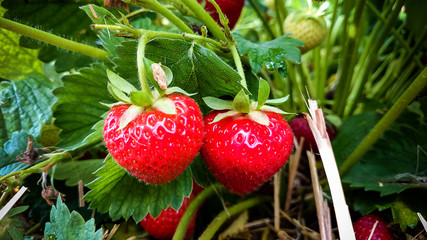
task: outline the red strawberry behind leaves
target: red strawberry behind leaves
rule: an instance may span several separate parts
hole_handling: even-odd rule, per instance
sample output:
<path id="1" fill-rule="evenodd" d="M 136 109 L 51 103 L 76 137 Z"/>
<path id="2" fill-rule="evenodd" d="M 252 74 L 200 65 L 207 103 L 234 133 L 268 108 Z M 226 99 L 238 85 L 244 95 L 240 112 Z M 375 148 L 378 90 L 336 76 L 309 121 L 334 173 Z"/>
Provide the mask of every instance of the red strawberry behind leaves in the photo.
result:
<path id="1" fill-rule="evenodd" d="M 193 189 L 192 193 L 189 198 L 185 197 L 182 205 L 178 211 L 170 207 L 162 211 L 158 217 L 154 219 L 149 213 L 140 223 L 147 232 L 152 236 L 158 239 L 172 239 L 178 225 L 180 221 L 188 206 L 191 202 L 204 188 L 199 185 L 193 180 Z M 195 224 L 196 217 L 197 211 L 192 217 L 188 225 L 185 236 L 185 239 L 189 239 L 193 235 Z"/>
<path id="2" fill-rule="evenodd" d="M 149 213 L 140 223 L 145 230 L 152 236 L 160 240 L 167 240 L 172 239 L 178 225 L 181 219 L 187 208 L 194 196 L 193 195 L 189 198 L 185 198 L 183 203 L 179 210 L 176 210 L 171 207 L 167 209 L 162 211 L 158 217 L 154 219 Z M 192 235 L 194 231 L 196 216 L 196 214 L 194 214 L 186 230 L 185 239 L 189 239 Z"/>
<path id="3" fill-rule="evenodd" d="M 239 18 L 245 2 L 244 0 L 216 0 L 215 2 L 217 3 L 224 15 L 228 17 L 229 23 L 229 29 L 233 29 Z M 198 0 L 199 4 L 205 1 L 205 6 L 204 8 L 212 17 L 218 24 L 221 24 L 219 19 L 219 15 L 215 7 L 207 0 Z"/>
<path id="4" fill-rule="evenodd" d="M 229 190 L 237 194 L 245 194 L 254 190 L 270 178 L 283 167 L 291 154 L 293 143 L 293 134 L 287 122 L 279 113 L 286 113 L 279 109 L 263 104 L 280 104 L 288 98 L 268 100 L 270 89 L 269 84 L 261 79 L 257 102 L 251 102 L 243 90 L 237 95 L 232 102 L 213 98 L 204 98 L 207 105 L 216 110 L 209 113 L 204 119 L 205 127 L 205 133 L 201 152 L 202 156 L 210 170 L 217 180 Z"/>
<path id="5" fill-rule="evenodd" d="M 112 94 L 122 102 L 113 106 L 105 119 L 103 133 L 105 143 L 112 157 L 124 168 L 133 175 L 147 183 L 154 184 L 163 184 L 171 181 L 180 175 L 196 156 L 200 149 L 203 137 L 203 120 L 202 114 L 196 102 L 187 96 L 170 92 L 176 91 L 185 92 L 176 88 L 167 89 L 166 75 L 172 76 L 169 69 L 167 75 L 160 65 L 153 65 L 153 76 L 165 80 L 157 85 L 157 91 L 149 92 L 138 91 L 131 85 L 111 71 L 107 72 L 110 82 L 109 89 Z"/>
<path id="6" fill-rule="evenodd" d="M 298 116 L 294 118 L 289 122 L 289 123 L 294 135 L 299 142 L 301 141 L 301 138 L 305 138 L 304 139 L 303 147 L 302 145 L 303 150 L 310 150 L 311 147 L 313 151 L 313 152 L 317 153 L 318 151 L 317 145 L 313 135 L 307 121 L 304 117 L 305 116 Z M 335 138 L 336 132 L 334 128 L 334 127 L 327 123 L 327 129 L 326 129 L 329 137 L 331 141 Z"/>
<path id="7" fill-rule="evenodd" d="M 385 221 L 378 217 L 374 215 L 367 215 L 357 220 L 353 225 L 356 237 L 356 240 L 392 240 L 394 239 L 392 235 L 388 229 L 387 224 Z"/>

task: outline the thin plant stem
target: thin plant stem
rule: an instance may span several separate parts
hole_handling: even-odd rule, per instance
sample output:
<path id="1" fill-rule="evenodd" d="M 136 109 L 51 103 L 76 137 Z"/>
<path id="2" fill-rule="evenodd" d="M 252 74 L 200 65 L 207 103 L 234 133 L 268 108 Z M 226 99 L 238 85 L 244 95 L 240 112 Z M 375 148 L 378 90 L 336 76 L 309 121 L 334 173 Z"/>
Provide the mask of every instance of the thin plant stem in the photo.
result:
<path id="1" fill-rule="evenodd" d="M 178 225 L 172 240 L 179 240 L 184 239 L 187 227 L 191 219 L 196 212 L 200 206 L 206 199 L 219 192 L 225 190 L 225 187 L 223 185 L 216 183 L 218 184 L 213 184 L 206 188 L 193 199 L 187 208 Z"/>
<path id="2" fill-rule="evenodd" d="M 363 74 L 358 74 L 358 79 L 357 77 L 356 83 L 357 87 L 353 88 L 350 94 L 352 97 L 350 101 L 345 105 L 344 113 L 344 117 L 349 116 L 353 112 L 356 107 L 356 103 L 361 95 L 363 90 L 362 86 L 366 83 L 372 73 L 374 68 L 377 64 L 376 63 L 378 55 L 378 51 L 372 51 L 368 57 L 369 57 L 368 61 L 364 70 Z M 395 7 L 392 11 L 390 15 L 386 24 L 383 28 L 379 38 L 374 41 L 373 45 L 373 49 L 379 49 L 381 45 L 389 34 L 391 29 L 395 22 L 404 3 L 404 0 L 397 0 Z"/>
<path id="3" fill-rule="evenodd" d="M 334 109 L 338 115 L 342 117 L 344 115 L 344 111 L 346 104 L 349 91 L 350 92 L 352 76 L 354 71 L 354 67 L 358 58 L 358 54 L 357 53 L 360 40 L 363 31 L 362 26 L 363 26 L 362 21 L 363 17 L 364 7 L 365 0 L 357 1 L 356 10 L 351 23 L 347 35 L 346 33 L 347 38 L 344 45 L 340 45 L 343 47 L 343 58 L 341 62 L 341 69 L 339 77 L 339 80 L 336 92 L 337 101 L 335 102 Z M 351 33 L 355 30 L 355 33 Z"/>
<path id="4" fill-rule="evenodd" d="M 203 8 L 196 0 L 181 0 L 198 18 L 199 20 L 203 22 L 215 38 L 221 41 L 227 42 L 227 39 L 224 33 L 221 29 L 221 28 L 209 14 Z"/>
<path id="5" fill-rule="evenodd" d="M 140 38 L 142 35 L 147 34 L 153 37 L 160 37 L 172 39 L 177 39 L 195 41 L 202 43 L 207 43 L 213 46 L 218 49 L 225 51 L 229 51 L 226 45 L 220 43 L 212 39 L 202 36 L 196 34 L 184 33 L 181 34 L 169 32 L 155 31 L 142 29 L 138 29 L 138 30 L 125 27 L 126 26 L 108 25 L 98 24 L 94 24 L 91 26 L 95 29 L 105 29 L 123 31 L 127 31 L 132 34 Z"/>
<path id="6" fill-rule="evenodd" d="M 257 197 L 249 199 L 243 202 L 237 204 L 231 207 L 229 207 L 227 211 L 223 211 L 214 218 L 214 219 L 208 226 L 199 238 L 199 240 L 205 240 L 212 239 L 215 234 L 225 221 L 229 219 L 229 217 L 239 213 L 245 210 L 255 206 L 263 202 L 267 201 L 271 201 L 270 197 L 260 196 L 262 197 Z"/>
<path id="7" fill-rule="evenodd" d="M 152 10 L 160 14 L 166 18 L 176 26 L 183 32 L 189 33 L 193 33 L 192 29 L 190 28 L 179 18 L 168 9 L 157 1 L 155 0 L 131 0 L 130 2 L 135 5 L 144 7 L 145 8 Z"/>
<path id="8" fill-rule="evenodd" d="M 411 50 L 411 48 L 408 44 L 403 38 L 401 34 L 399 34 L 399 31 L 393 28 L 391 28 L 391 32 L 395 38 L 406 50 L 410 52 L 410 51 L 414 49 L 413 47 Z M 387 22 L 387 21 L 375 7 L 370 1 L 367 1 L 366 4 L 368 7 L 380 21 L 384 24 L 388 23 Z M 422 67 L 423 65 L 420 60 L 415 58 L 411 58 L 411 60 L 415 61 L 418 66 Z"/>
<path id="9" fill-rule="evenodd" d="M 248 89 L 244 71 L 242 63 L 239 52 L 238 53 L 237 47 L 235 43 L 230 43 L 229 45 L 237 70 L 241 78 L 241 85 L 246 89 Z"/>
<path id="10" fill-rule="evenodd" d="M 274 227 L 276 231 L 279 231 L 280 229 L 280 184 L 281 174 L 281 170 L 276 174 L 274 176 Z"/>
<path id="11" fill-rule="evenodd" d="M 145 65 L 144 60 L 145 62 L 145 49 L 148 42 L 151 38 L 149 34 L 144 34 L 140 39 L 138 44 L 137 51 L 137 60 L 138 78 L 140 83 L 141 89 L 144 92 L 150 96 L 153 97 L 152 93 L 149 86 L 146 73 Z"/>
<path id="12" fill-rule="evenodd" d="M 262 21 L 264 28 L 269 36 L 271 40 L 275 38 L 275 36 L 270 27 L 259 7 L 256 1 L 254 0 L 249 0 L 250 3 L 252 7 L 255 11 L 260 20 Z"/>
<path id="13" fill-rule="evenodd" d="M 321 73 L 320 74 L 319 78 L 318 83 L 315 87 L 319 87 L 321 86 L 323 90 L 325 88 L 328 76 L 328 65 L 330 62 L 331 49 L 333 45 L 333 41 L 335 40 L 335 36 L 336 34 L 333 35 L 334 30 L 336 22 L 337 22 L 338 10 L 338 0 L 336 0 L 334 4 L 334 7 L 332 16 L 331 21 L 331 25 L 329 28 L 329 30 L 325 40 L 325 49 L 324 54 L 320 57 L 322 57 L 320 68 Z M 319 90 L 316 91 L 318 91 L 317 98 L 321 103 L 323 102 L 325 98 L 325 94 Z"/>
<path id="14" fill-rule="evenodd" d="M 104 50 L 84 44 L 60 37 L 50 33 L 37 29 L 0 17 L 0 28 L 2 28 L 31 38 L 42 41 L 49 44 L 78 53 L 91 57 L 105 61 L 108 60 L 109 53 Z"/>
<path id="15" fill-rule="evenodd" d="M 283 35 L 284 34 L 284 30 L 283 25 L 284 21 L 288 14 L 285 4 L 285 0 L 275 0 L 276 13 L 277 17 L 277 22 L 279 31 L 279 35 Z"/>
<path id="16" fill-rule="evenodd" d="M 418 94 L 427 84 L 427 69 L 426 66 L 414 81 L 399 98 L 390 109 L 374 127 L 344 162 L 339 168 L 341 176 L 345 176 L 358 162 L 361 158 L 371 147 L 378 139 L 388 128 L 408 105 Z"/>

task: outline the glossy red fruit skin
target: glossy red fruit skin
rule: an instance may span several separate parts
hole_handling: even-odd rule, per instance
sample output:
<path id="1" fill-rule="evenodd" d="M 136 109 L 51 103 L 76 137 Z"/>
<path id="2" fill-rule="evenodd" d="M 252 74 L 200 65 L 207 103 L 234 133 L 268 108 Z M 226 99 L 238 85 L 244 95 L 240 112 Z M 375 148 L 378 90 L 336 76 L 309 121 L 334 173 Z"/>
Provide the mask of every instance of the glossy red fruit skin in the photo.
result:
<path id="1" fill-rule="evenodd" d="M 228 18 L 229 22 L 229 29 L 233 29 L 239 18 L 241 14 L 243 7 L 245 3 L 245 0 L 215 0 L 215 1 L 218 5 L 223 13 Z M 206 3 L 204 8 L 220 26 L 222 26 L 219 19 L 219 15 L 215 7 L 207 0 L 205 0 Z M 203 0 L 198 0 L 199 4 L 203 2 Z"/>
<path id="2" fill-rule="evenodd" d="M 175 103 L 177 114 L 173 115 L 167 114 L 153 109 L 145 111 L 121 130 L 118 130 L 119 126 L 119 121 L 125 111 L 129 108 L 129 104 L 118 105 L 112 108 L 105 119 L 103 132 L 105 144 L 114 159 L 124 168 L 133 175 L 147 183 L 154 184 L 163 184 L 171 181 L 180 175 L 196 156 L 201 147 L 203 136 L 203 116 L 196 102 L 192 99 L 186 96 L 178 94 L 172 94 L 167 97 Z"/>
<path id="3" fill-rule="evenodd" d="M 318 150 L 316 142 L 310 128 L 306 119 L 302 116 L 298 116 L 298 117 L 293 118 L 289 123 L 294 135 L 296 135 L 295 136 L 299 143 L 304 136 L 304 142 L 302 147 L 304 151 L 310 151 L 310 145 L 313 151 L 313 152 L 318 153 Z M 335 138 L 336 133 L 334 128 L 327 125 L 327 129 L 326 129 L 329 137 L 331 141 Z"/>
<path id="4" fill-rule="evenodd" d="M 244 114 L 225 118 L 215 123 L 211 123 L 217 114 L 223 111 L 212 111 L 204 118 L 205 128 L 205 133 L 201 152 L 202 156 L 210 170 L 219 182 L 225 186 L 228 190 L 237 194 L 246 194 L 256 189 L 270 178 L 281 169 L 288 159 L 291 153 L 293 144 L 293 134 L 287 122 L 281 115 L 271 112 L 264 112 L 269 118 L 270 122 L 268 126 L 262 125 L 251 120 Z"/>
<path id="5" fill-rule="evenodd" d="M 189 198 L 185 198 L 182 205 L 179 210 L 176 210 L 171 207 L 167 209 L 162 211 L 159 216 L 155 219 L 149 214 L 140 222 L 141 226 L 152 236 L 160 240 L 168 240 L 172 239 L 178 225 L 181 219 L 187 208 L 194 196 L 193 195 Z M 189 239 L 193 235 L 195 224 L 196 216 L 196 212 L 192 217 L 186 231 L 185 239 Z"/>
<path id="6" fill-rule="evenodd" d="M 394 239 L 387 227 L 387 223 L 383 220 L 377 216 L 373 215 L 367 215 L 357 220 L 353 225 L 356 237 L 356 240 L 368 240 L 371 234 L 373 228 L 376 222 L 378 222 L 376 226 L 373 234 L 371 238 L 371 240 L 392 240 Z"/>

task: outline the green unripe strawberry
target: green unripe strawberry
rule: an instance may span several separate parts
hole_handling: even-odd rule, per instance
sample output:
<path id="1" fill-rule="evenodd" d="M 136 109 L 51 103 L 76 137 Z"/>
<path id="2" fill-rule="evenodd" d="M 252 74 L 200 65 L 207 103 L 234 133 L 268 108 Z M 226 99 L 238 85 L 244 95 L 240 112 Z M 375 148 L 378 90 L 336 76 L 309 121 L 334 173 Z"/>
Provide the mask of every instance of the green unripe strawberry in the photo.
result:
<path id="1" fill-rule="evenodd" d="M 290 37 L 294 38 L 299 39 L 304 42 L 304 46 L 300 48 L 302 54 L 320 45 L 325 38 L 328 30 L 324 17 L 314 13 L 306 12 L 299 12 L 299 11 L 290 14 L 284 21 L 284 30 L 286 34 L 291 33 Z"/>

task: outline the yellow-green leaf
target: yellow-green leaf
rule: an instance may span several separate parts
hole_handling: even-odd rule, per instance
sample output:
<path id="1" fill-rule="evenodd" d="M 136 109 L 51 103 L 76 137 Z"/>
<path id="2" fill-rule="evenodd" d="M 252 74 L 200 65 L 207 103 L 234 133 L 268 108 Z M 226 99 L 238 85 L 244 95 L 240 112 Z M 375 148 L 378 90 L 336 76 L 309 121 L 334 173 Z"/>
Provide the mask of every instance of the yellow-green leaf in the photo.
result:
<path id="1" fill-rule="evenodd" d="M 38 50 L 36 50 L 25 48 L 19 46 L 19 35 L 4 29 L 0 29 L 0 77 L 5 79 L 12 80 L 19 80 L 25 76 L 31 73 L 36 72 L 42 72 L 43 63 L 37 58 Z"/>

